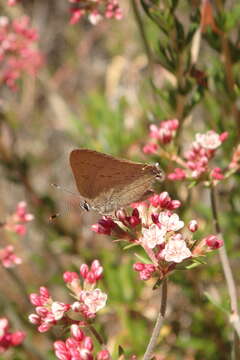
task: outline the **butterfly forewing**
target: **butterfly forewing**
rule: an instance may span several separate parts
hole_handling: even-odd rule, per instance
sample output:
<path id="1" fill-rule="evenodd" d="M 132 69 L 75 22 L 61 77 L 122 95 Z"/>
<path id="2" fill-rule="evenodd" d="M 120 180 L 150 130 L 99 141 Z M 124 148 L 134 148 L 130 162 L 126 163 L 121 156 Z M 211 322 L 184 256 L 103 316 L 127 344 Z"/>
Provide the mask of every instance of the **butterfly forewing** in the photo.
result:
<path id="1" fill-rule="evenodd" d="M 155 166 L 147 165 L 120 159 L 94 151 L 86 149 L 76 149 L 71 152 L 70 157 L 70 162 L 78 190 L 80 194 L 89 204 L 92 208 L 103 214 L 110 213 L 133 202 L 138 201 L 143 199 L 145 194 L 151 190 L 157 175 L 160 175 Z"/>

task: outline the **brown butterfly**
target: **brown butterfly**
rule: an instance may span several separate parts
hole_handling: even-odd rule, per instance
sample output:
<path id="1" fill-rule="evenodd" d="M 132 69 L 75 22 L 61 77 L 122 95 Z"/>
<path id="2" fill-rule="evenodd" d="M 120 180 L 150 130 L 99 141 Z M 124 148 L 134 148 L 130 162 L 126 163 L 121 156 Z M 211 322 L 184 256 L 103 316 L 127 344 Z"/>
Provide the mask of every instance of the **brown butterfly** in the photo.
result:
<path id="1" fill-rule="evenodd" d="M 117 210 L 134 202 L 142 201 L 148 197 L 153 193 L 153 186 L 156 180 L 163 180 L 164 176 L 163 172 L 158 165 L 149 165 L 121 159 L 95 151 L 87 149 L 74 149 L 70 155 L 70 163 L 78 190 L 84 201 L 81 206 L 86 210 L 92 209 L 103 215 L 111 215 Z"/>

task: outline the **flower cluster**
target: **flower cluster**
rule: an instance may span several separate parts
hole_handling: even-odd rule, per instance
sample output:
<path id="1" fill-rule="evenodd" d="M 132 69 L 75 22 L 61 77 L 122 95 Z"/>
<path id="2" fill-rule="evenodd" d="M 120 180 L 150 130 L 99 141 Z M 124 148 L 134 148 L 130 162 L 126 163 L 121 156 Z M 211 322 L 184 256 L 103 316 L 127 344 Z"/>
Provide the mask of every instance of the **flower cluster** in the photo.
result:
<path id="1" fill-rule="evenodd" d="M 14 347 L 21 344 L 24 340 L 25 336 L 25 333 L 22 331 L 10 332 L 9 329 L 9 322 L 7 318 L 0 318 L 0 354 L 4 353 L 8 348 L 13 347 Z"/>
<path id="2" fill-rule="evenodd" d="M 29 315 L 29 321 L 38 326 L 38 332 L 45 332 L 55 325 L 60 324 L 67 327 L 70 325 L 71 335 L 66 341 L 57 340 L 54 344 L 55 353 L 58 359 L 63 360 L 80 359 L 93 359 L 93 340 L 88 336 L 86 336 L 81 328 L 87 327 L 89 322 L 95 317 L 97 312 L 105 306 L 107 298 L 107 294 L 103 293 L 99 288 L 95 288 L 97 281 L 102 278 L 103 269 L 98 260 L 94 260 L 90 267 L 83 263 L 80 268 L 80 275 L 76 272 L 72 272 L 68 271 L 64 273 L 63 278 L 71 292 L 71 296 L 76 300 L 72 303 L 65 303 L 53 300 L 46 287 L 40 287 L 39 294 L 35 293 L 30 294 L 30 301 L 36 308 L 36 313 Z M 104 359 L 102 352 L 98 353 L 99 359 Z M 103 353 L 109 353 L 105 348 Z"/>
<path id="3" fill-rule="evenodd" d="M 153 139 L 153 141 L 145 145 L 143 149 L 143 152 L 147 154 L 151 154 L 156 153 L 159 147 L 159 145 L 165 144 L 169 144 L 175 136 L 177 130 L 179 126 L 179 121 L 176 119 L 170 119 L 172 120 L 163 121 L 161 122 L 159 127 L 155 125 L 154 124 L 150 125 L 150 132 L 149 136 Z"/>
<path id="4" fill-rule="evenodd" d="M 134 269 L 138 272 L 142 280 L 146 280 L 155 275 L 161 279 L 179 264 L 186 260 L 192 262 L 196 262 L 198 256 L 203 256 L 208 252 L 223 246 L 223 242 L 214 235 L 210 235 L 206 238 L 199 241 L 193 239 L 193 233 L 197 232 L 198 226 L 197 221 L 192 219 L 186 227 L 185 224 L 173 210 L 177 209 L 181 205 L 178 200 L 172 200 L 166 191 L 159 195 L 155 195 L 150 198 L 148 202 L 142 202 L 138 204 L 134 204 L 134 209 L 129 217 L 125 211 L 121 210 L 116 213 L 117 220 L 114 221 L 106 217 L 100 220 L 99 223 L 92 226 L 92 230 L 98 233 L 104 233 L 132 243 L 140 246 L 144 249 L 149 259 L 146 263 L 138 262 L 134 264 Z"/>
<path id="5" fill-rule="evenodd" d="M 24 236 L 27 230 L 26 228 L 26 224 L 34 219 L 33 214 L 27 212 L 27 205 L 25 201 L 20 201 L 17 205 L 15 212 L 6 219 L 6 221 L 1 224 L 1 227 L 6 230 L 13 232 L 19 235 Z M 22 259 L 15 254 L 13 245 L 8 245 L 5 247 L 0 249 L 0 261 L 3 267 L 9 268 L 13 267 L 22 263 Z"/>
<path id="6" fill-rule="evenodd" d="M 82 17 L 87 16 L 89 21 L 94 25 L 95 25 L 104 18 L 111 19 L 115 19 L 119 20 L 122 19 L 122 11 L 119 5 L 117 0 L 95 0 L 97 1 L 88 0 L 84 1 L 80 0 L 68 0 L 72 5 L 71 11 L 72 15 L 70 21 L 71 25 L 77 23 Z"/>
<path id="7" fill-rule="evenodd" d="M 30 213 L 27 212 L 27 205 L 25 201 L 22 201 L 17 204 L 17 207 L 15 211 L 12 215 L 8 217 L 6 221 L 3 225 L 3 227 L 7 230 L 14 232 L 19 235 L 23 236 L 25 235 L 27 230 L 26 228 L 26 224 L 34 219 L 34 215 Z"/>
<path id="8" fill-rule="evenodd" d="M 6 17 L 1 15 L 0 20 L 0 61 L 1 67 L 0 78 L 0 82 L 5 84 L 13 90 L 17 90 L 16 82 L 22 75 L 25 72 L 33 76 L 35 76 L 43 63 L 43 57 L 40 52 L 36 49 L 35 44 L 38 38 L 37 31 L 29 26 L 29 19 L 27 16 L 11 21 Z"/>
<path id="9" fill-rule="evenodd" d="M 94 345 L 91 337 L 85 335 L 83 331 L 79 327 L 78 325 L 74 324 L 70 328 L 71 336 L 64 341 L 56 341 L 54 344 L 54 348 L 56 357 L 61 360 L 70 360 L 72 359 L 77 360 L 81 360 L 85 359 L 88 360 L 92 360 L 96 357 L 93 356 Z M 102 349 L 97 355 L 96 360 L 110 360 L 110 355 L 107 349 Z"/>
<path id="10" fill-rule="evenodd" d="M 211 171 L 209 169 L 209 161 L 214 157 L 216 150 L 220 147 L 222 143 L 227 137 L 227 132 L 220 135 L 213 131 L 209 131 L 204 134 L 196 134 L 196 138 L 191 146 L 190 150 L 186 152 L 185 157 L 187 170 L 191 170 L 189 176 L 193 178 L 198 178 L 209 171 L 210 172 L 210 176 L 214 179 L 220 180 L 224 178 L 221 168 L 213 168 Z M 182 180 L 183 176 L 184 170 L 181 169 L 182 172 L 179 178 L 180 169 L 176 169 L 172 174 L 169 174 L 168 178 L 172 180 Z M 187 172 L 185 172 L 185 177 L 187 176 Z"/>
<path id="11" fill-rule="evenodd" d="M 10 6 L 12 6 L 16 5 L 19 0 L 7 0 L 7 4 Z"/>
<path id="12" fill-rule="evenodd" d="M 0 261 L 3 267 L 7 268 L 11 268 L 22 263 L 22 259 L 15 254 L 14 251 L 14 247 L 11 245 L 9 245 L 4 248 L 0 249 Z"/>
<path id="13" fill-rule="evenodd" d="M 30 295 L 30 300 L 33 305 L 36 306 L 36 314 L 31 314 L 29 317 L 30 321 L 38 326 L 39 332 L 44 332 L 48 330 L 59 321 L 69 323 L 71 320 L 71 313 L 74 312 L 79 314 L 79 321 L 90 319 L 95 317 L 97 312 L 105 306 L 107 298 L 107 295 L 97 288 L 94 288 L 97 282 L 102 276 L 103 269 L 98 260 L 94 260 L 90 268 L 84 263 L 80 268 L 80 275 L 76 272 L 70 272 L 68 271 L 64 273 L 63 278 L 71 292 L 72 297 L 76 300 L 71 304 L 67 304 L 53 300 L 50 295 L 48 289 L 44 287 L 40 288 L 39 294 L 34 293 Z"/>

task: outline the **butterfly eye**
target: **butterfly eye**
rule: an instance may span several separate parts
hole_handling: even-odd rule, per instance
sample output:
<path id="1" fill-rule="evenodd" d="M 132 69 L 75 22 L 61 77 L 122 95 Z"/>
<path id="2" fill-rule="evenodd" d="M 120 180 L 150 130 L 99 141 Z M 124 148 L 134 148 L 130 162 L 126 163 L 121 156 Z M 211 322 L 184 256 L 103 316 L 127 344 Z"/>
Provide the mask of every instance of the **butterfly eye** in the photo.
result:
<path id="1" fill-rule="evenodd" d="M 89 205 L 85 200 L 83 204 L 80 204 L 80 207 L 87 211 L 91 210 L 90 209 L 90 206 Z"/>

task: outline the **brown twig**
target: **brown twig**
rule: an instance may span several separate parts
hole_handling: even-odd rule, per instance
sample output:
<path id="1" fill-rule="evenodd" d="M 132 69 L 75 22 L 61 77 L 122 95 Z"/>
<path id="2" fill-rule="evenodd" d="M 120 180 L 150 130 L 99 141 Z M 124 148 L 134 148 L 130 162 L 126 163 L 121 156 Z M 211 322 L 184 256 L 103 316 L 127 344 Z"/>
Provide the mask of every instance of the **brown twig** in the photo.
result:
<path id="1" fill-rule="evenodd" d="M 226 282 L 230 299 L 231 313 L 229 317 L 230 322 L 232 325 L 240 340 L 240 320 L 238 311 L 237 292 L 230 264 L 227 254 L 226 249 L 224 244 L 219 250 L 219 255 Z M 214 227 L 218 237 L 223 240 L 223 237 L 219 221 L 217 209 L 216 191 L 214 186 L 212 185 L 210 189 L 211 205 L 213 217 L 213 221 Z"/>
<path id="2" fill-rule="evenodd" d="M 144 355 L 143 360 L 150 360 L 157 342 L 163 319 L 165 315 L 167 302 L 167 279 L 166 277 L 163 281 L 162 285 L 161 302 L 161 303 L 157 318 L 150 340 Z"/>
<path id="3" fill-rule="evenodd" d="M 240 112 L 237 106 L 235 96 L 234 97 L 235 89 L 235 83 L 233 71 L 233 67 L 230 49 L 229 46 L 229 41 L 226 33 L 221 31 L 219 34 L 221 42 L 221 46 L 224 69 L 225 69 L 225 73 L 227 88 L 227 93 L 230 97 L 230 101 L 232 101 L 232 113 L 235 119 L 237 128 L 238 130 L 238 134 L 240 134 Z M 225 11 L 224 6 L 222 0 L 216 0 L 216 5 L 218 9 L 219 12 L 224 13 Z"/>
<path id="4" fill-rule="evenodd" d="M 105 345 L 105 341 L 104 340 L 97 330 L 91 325 L 88 325 L 89 330 L 90 330 L 95 337 L 99 344 L 101 345 Z"/>

